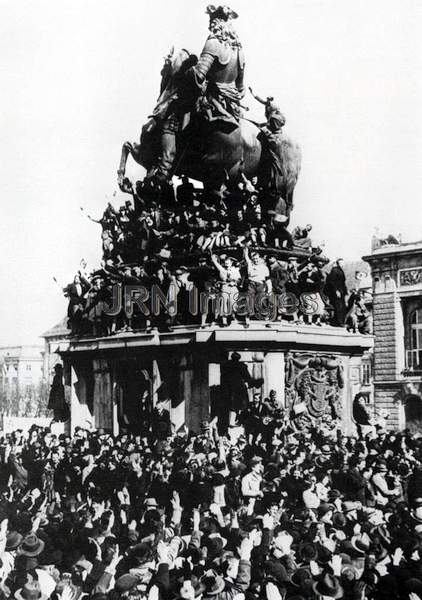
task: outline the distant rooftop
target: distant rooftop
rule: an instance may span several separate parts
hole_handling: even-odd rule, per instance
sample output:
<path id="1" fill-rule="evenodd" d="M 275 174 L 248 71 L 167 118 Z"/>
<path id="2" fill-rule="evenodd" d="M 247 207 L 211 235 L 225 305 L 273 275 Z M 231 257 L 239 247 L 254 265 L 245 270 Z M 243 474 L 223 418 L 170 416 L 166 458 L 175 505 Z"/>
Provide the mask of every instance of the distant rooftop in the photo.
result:
<path id="1" fill-rule="evenodd" d="M 0 346 L 0 359 L 8 358 L 21 359 L 41 359 L 44 349 L 42 345 L 10 345 L 6 346 Z"/>
<path id="2" fill-rule="evenodd" d="M 401 242 L 400 236 L 397 237 L 390 235 L 386 238 L 382 239 L 374 236 L 372 240 L 372 254 L 368 256 L 362 257 L 366 260 L 376 256 L 390 256 L 396 254 L 410 254 L 422 252 L 422 240 L 411 242 Z"/>

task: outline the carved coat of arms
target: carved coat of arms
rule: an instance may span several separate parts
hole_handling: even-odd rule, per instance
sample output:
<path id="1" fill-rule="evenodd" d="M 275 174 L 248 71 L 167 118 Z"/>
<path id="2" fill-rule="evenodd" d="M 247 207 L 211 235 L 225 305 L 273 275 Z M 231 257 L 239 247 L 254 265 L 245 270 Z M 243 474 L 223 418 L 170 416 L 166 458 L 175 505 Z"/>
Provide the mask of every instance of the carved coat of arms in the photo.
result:
<path id="1" fill-rule="evenodd" d="M 342 365 L 335 356 L 317 356 L 296 354 L 287 357 L 286 366 L 286 394 L 292 413 L 292 417 L 297 420 L 296 425 L 301 428 L 315 419 L 320 419 L 324 417 L 340 418 L 342 409 L 340 397 L 343 384 L 343 376 Z M 306 405 L 306 412 L 300 411 L 296 418 L 295 405 Z"/>

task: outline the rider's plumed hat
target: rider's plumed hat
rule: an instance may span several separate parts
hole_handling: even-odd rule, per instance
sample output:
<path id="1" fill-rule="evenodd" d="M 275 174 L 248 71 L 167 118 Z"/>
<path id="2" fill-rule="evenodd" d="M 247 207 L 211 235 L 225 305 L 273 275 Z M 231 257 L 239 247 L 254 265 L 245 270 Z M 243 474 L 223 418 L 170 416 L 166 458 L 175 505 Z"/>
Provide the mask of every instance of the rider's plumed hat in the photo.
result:
<path id="1" fill-rule="evenodd" d="M 206 13 L 210 16 L 210 20 L 217 19 L 221 19 L 227 21 L 230 19 L 236 19 L 239 15 L 227 6 L 223 5 L 216 6 L 212 5 L 208 5 L 206 9 Z"/>

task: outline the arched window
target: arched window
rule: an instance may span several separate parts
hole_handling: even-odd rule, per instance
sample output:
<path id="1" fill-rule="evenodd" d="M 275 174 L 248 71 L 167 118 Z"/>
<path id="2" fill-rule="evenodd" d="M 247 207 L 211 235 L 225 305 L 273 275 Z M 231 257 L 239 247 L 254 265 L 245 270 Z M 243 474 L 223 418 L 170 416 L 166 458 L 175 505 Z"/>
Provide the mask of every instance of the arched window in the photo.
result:
<path id="1" fill-rule="evenodd" d="M 409 317 L 409 335 L 406 354 L 407 354 L 407 368 L 414 370 L 422 370 L 422 307 L 412 311 Z"/>

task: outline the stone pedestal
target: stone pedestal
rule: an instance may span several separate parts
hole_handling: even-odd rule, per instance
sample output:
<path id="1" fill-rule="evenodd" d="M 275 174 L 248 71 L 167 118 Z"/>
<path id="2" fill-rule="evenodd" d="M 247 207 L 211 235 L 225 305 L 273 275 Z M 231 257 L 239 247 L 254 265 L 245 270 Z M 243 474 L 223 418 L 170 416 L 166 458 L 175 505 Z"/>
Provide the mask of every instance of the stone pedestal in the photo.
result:
<path id="1" fill-rule="evenodd" d="M 218 413 L 227 401 L 221 388 L 221 366 L 225 365 L 234 351 L 238 352 L 252 379 L 263 379 L 264 383 L 261 388 L 251 388 L 250 395 L 257 389 L 264 399 L 273 390 L 292 418 L 297 418 L 296 410 L 304 417 L 313 419 L 332 414 L 346 432 L 352 429 L 352 400 L 358 388 L 360 358 L 372 345 L 372 337 L 348 333 L 344 329 L 255 322 L 247 330 L 239 323 L 226 328 L 212 327 L 202 330 L 192 327 L 177 327 L 170 333 L 154 334 L 127 334 L 106 338 L 67 342 L 59 349 L 63 359 L 70 370 L 72 426 L 101 428 L 116 434 L 123 428 L 130 430 L 135 426 L 141 395 L 146 392 L 153 406 L 160 396 L 167 400 L 172 422 L 176 430 L 185 425 L 192 431 L 198 432 L 203 421 Z"/>

